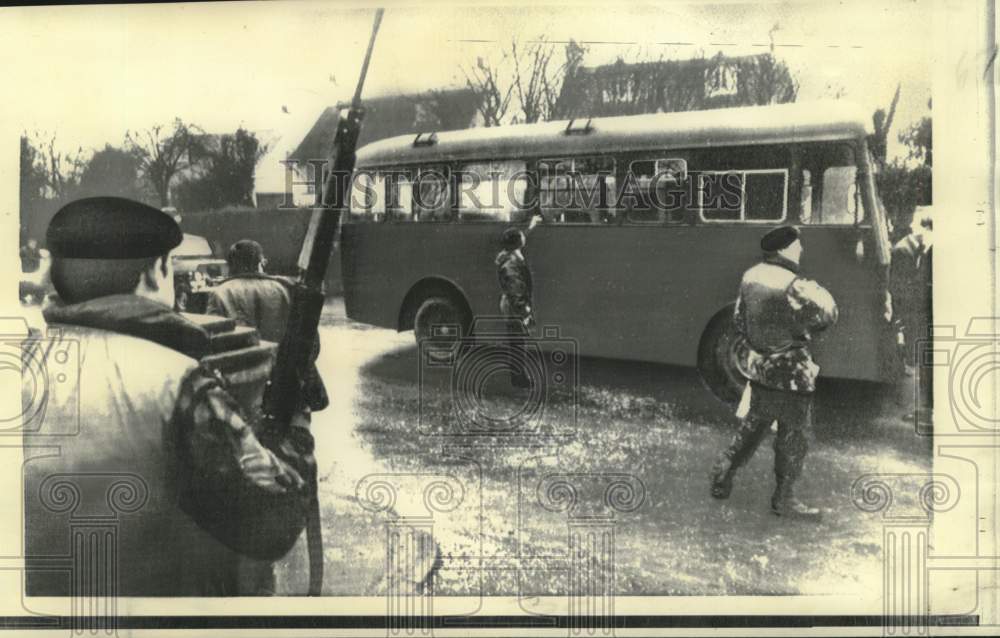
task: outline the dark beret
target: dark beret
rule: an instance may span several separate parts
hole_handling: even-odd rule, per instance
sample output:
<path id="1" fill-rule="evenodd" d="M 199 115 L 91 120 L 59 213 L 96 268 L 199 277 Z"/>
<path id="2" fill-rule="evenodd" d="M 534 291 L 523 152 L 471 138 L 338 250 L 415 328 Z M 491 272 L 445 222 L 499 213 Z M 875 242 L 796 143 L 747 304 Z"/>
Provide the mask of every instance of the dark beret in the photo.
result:
<path id="1" fill-rule="evenodd" d="M 169 214 L 140 202 L 118 197 L 92 197 L 73 201 L 62 207 L 51 220 L 46 235 L 47 246 L 53 257 L 103 259 L 134 259 L 154 257 L 165 254 L 180 244 L 183 238 L 183 234 L 178 224 Z"/>
<path id="2" fill-rule="evenodd" d="M 763 251 L 768 252 L 778 251 L 787 247 L 800 237 L 800 232 L 796 227 L 788 225 L 784 225 L 775 228 L 766 233 L 760 240 L 760 245 Z"/>

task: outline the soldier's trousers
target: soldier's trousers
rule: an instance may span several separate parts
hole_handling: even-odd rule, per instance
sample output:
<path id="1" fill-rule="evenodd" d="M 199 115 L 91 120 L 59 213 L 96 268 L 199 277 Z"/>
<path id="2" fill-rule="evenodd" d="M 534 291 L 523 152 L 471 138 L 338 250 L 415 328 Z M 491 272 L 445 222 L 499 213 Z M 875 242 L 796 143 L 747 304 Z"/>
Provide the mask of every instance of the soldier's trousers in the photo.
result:
<path id="1" fill-rule="evenodd" d="M 781 391 L 751 383 L 750 407 L 746 417 L 742 419 L 730 445 L 724 454 L 730 465 L 730 473 L 749 461 L 773 422 L 777 420 L 778 428 L 774 443 L 775 460 L 774 471 L 779 484 L 790 485 L 801 475 L 811 436 L 812 422 L 812 395 Z"/>
<path id="2" fill-rule="evenodd" d="M 508 357 L 508 361 L 510 381 L 513 386 L 523 388 L 531 387 L 531 379 L 524 364 L 525 360 L 524 349 L 520 344 L 528 334 L 523 325 L 523 318 L 516 313 L 506 294 L 502 294 L 500 302 L 500 312 L 507 319 Z"/>

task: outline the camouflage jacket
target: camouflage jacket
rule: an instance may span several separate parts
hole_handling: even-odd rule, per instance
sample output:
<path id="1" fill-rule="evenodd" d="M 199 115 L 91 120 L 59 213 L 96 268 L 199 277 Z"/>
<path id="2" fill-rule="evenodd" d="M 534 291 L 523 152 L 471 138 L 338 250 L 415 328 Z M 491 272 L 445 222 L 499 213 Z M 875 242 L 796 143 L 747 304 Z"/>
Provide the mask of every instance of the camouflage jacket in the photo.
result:
<path id="1" fill-rule="evenodd" d="M 272 432 L 249 418 L 221 375 L 198 362 L 209 346 L 208 334 L 169 308 L 134 295 L 114 295 L 77 304 L 52 304 L 43 311 L 50 330 L 58 330 L 59 338 L 30 341 L 24 350 L 35 360 L 61 370 L 78 363 L 80 372 L 47 396 L 44 421 L 23 435 L 26 446 L 56 445 L 65 439 L 65 432 L 75 433 L 58 454 L 26 463 L 26 533 L 29 554 L 40 556 L 63 555 L 70 535 L 70 518 L 46 505 L 44 488 L 47 477 L 104 475 L 131 477 L 143 493 L 142 509 L 121 519 L 117 551 L 123 565 L 142 565 L 142 569 L 124 569 L 118 582 L 118 594 L 134 596 L 192 596 L 241 594 L 236 555 L 274 561 L 289 551 L 304 528 L 315 470 L 312 435 L 301 420 L 282 432 Z M 68 595 L 68 580 L 52 579 L 29 565 L 29 589 L 37 595 Z M 107 498 L 101 490 L 81 495 L 81 511 L 98 511 Z M 59 365 L 60 353 L 76 351 L 77 358 L 65 364 Z"/>
<path id="2" fill-rule="evenodd" d="M 817 283 L 798 275 L 798 265 L 779 256 L 770 256 L 744 273 L 735 310 L 735 322 L 738 330 L 747 340 L 750 347 L 746 367 L 752 381 L 771 388 L 801 393 L 812 393 L 820 368 L 813 360 L 809 346 L 815 335 L 833 325 L 838 317 L 838 310 L 832 295 Z"/>
<path id="3" fill-rule="evenodd" d="M 495 263 L 497 267 L 498 281 L 502 295 L 501 306 L 506 314 L 512 314 L 523 319 L 532 314 L 532 280 L 531 273 L 526 260 L 518 251 L 503 250 L 495 257 Z"/>

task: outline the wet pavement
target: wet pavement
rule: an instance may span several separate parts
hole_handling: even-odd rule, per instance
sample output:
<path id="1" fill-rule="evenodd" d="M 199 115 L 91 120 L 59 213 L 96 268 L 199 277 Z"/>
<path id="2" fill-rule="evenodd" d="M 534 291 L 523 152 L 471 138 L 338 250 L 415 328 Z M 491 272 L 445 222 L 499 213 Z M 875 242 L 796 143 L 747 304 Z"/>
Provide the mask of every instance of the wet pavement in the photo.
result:
<path id="1" fill-rule="evenodd" d="M 815 438 L 798 491 L 800 498 L 825 510 L 822 522 L 810 523 L 776 518 L 767 508 L 773 484 L 770 436 L 736 479 L 731 499 L 719 502 L 709 497 L 708 470 L 729 441 L 734 423 L 730 409 L 713 399 L 692 369 L 626 362 L 544 355 L 549 383 L 537 396 L 514 388 L 491 367 L 489 353 L 480 368 L 458 372 L 447 360 L 421 358 L 412 336 L 347 321 L 339 299 L 324 309 L 319 367 L 330 389 L 332 406 L 314 417 L 324 534 L 325 570 L 324 593 L 335 595 L 382 595 L 393 578 L 411 590 L 432 586 L 436 595 L 556 595 L 567 591 L 570 532 L 598 533 L 611 542 L 605 547 L 615 566 L 614 590 L 621 595 L 859 594 L 881 595 L 882 518 L 855 506 L 851 487 L 860 476 L 873 473 L 912 474 L 915 485 L 930 469 L 930 441 L 896 416 L 905 412 L 877 385 L 821 380 L 815 414 Z M 306 563 L 301 545 L 278 566 L 279 593 L 291 595 L 305 592 Z M 915 490 L 903 490 L 894 507 L 923 515 Z"/>

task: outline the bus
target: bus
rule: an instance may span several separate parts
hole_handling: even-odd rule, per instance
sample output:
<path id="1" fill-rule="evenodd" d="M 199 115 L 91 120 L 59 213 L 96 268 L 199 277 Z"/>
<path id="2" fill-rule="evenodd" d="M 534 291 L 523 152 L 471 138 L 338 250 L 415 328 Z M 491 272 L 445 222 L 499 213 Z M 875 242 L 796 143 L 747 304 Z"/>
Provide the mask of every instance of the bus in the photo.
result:
<path id="1" fill-rule="evenodd" d="M 745 384 L 744 365 L 747 346 L 733 331 L 733 309 L 742 273 L 761 258 L 759 238 L 773 226 L 792 223 L 800 229 L 803 246 L 802 273 L 829 288 L 840 308 L 840 321 L 813 350 L 824 376 L 873 381 L 888 381 L 893 344 L 887 283 L 890 248 L 887 215 L 875 186 L 875 164 L 869 150 L 870 118 L 849 103 L 807 103 L 600 118 L 405 135 L 377 141 L 358 150 L 350 214 L 342 229 L 341 260 L 346 312 L 352 320 L 400 331 L 414 330 L 418 341 L 427 338 L 435 325 L 449 324 L 468 330 L 475 317 L 498 314 L 498 285 L 494 262 L 502 231 L 540 214 L 545 220 L 531 232 L 526 250 L 533 275 L 535 312 L 539 325 L 558 326 L 562 336 L 574 339 L 581 356 L 696 366 L 714 394 L 727 401 L 735 399 Z"/>

